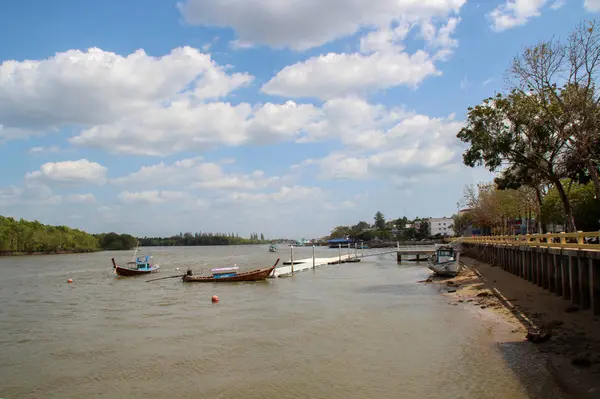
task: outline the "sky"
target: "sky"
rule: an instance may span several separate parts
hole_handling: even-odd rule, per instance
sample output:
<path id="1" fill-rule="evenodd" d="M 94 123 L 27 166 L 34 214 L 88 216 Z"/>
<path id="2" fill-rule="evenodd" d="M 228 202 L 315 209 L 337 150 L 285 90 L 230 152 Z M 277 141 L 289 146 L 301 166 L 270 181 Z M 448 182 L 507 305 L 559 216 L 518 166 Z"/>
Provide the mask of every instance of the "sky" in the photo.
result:
<path id="1" fill-rule="evenodd" d="M 93 233 L 113 231 L 141 236 L 163 236 L 186 232 L 263 233 L 268 237 L 317 237 L 327 235 L 334 226 L 372 220 L 378 210 L 388 218 L 452 216 L 466 186 L 494 178 L 484 168 L 468 168 L 461 163 L 464 146 L 456 137 L 470 107 L 507 88 L 506 69 L 523 47 L 555 36 L 564 38 L 584 19 L 594 19 L 600 10 L 600 0 L 180 0 L 108 0 L 83 2 L 78 0 L 2 0 L 0 10 L 0 215 L 80 228 Z"/>

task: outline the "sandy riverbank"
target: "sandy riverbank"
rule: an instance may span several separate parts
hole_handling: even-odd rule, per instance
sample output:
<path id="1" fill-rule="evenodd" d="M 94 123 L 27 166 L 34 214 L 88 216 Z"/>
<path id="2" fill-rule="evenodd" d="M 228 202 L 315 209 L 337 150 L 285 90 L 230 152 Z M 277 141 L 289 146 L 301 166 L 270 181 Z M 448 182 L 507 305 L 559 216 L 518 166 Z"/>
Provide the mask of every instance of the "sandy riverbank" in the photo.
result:
<path id="1" fill-rule="evenodd" d="M 549 366 L 562 388 L 575 398 L 600 398 L 600 318 L 592 316 L 590 311 L 581 311 L 577 307 L 571 306 L 570 302 L 501 269 L 463 256 L 461 260 L 467 267 L 458 277 L 447 279 L 434 279 L 427 281 L 440 286 L 441 292 L 448 297 L 452 305 L 467 307 L 485 313 L 489 317 L 502 318 L 510 328 L 504 328 L 504 333 L 498 338 L 505 342 L 522 342 L 532 346 L 547 357 Z M 528 331 L 541 332 L 540 340 L 545 342 L 529 343 L 526 338 Z"/>

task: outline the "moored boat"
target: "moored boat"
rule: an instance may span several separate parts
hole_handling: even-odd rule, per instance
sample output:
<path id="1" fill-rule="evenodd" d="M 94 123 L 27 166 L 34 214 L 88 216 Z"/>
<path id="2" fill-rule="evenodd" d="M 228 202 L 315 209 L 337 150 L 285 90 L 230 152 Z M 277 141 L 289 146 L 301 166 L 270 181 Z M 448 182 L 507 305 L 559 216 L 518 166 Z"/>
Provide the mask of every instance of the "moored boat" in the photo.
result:
<path id="1" fill-rule="evenodd" d="M 241 273 L 237 273 L 238 267 L 230 267 L 214 269 L 211 269 L 212 275 L 208 276 L 197 276 L 193 275 L 191 269 L 188 269 L 186 274 L 182 278 L 182 282 L 235 282 L 258 281 L 265 280 L 275 269 L 280 259 L 278 258 L 273 266 L 267 268 L 257 269 Z"/>
<path id="2" fill-rule="evenodd" d="M 159 272 L 160 266 L 156 264 L 153 264 L 153 256 L 142 256 L 137 258 L 133 261 L 125 263 L 128 266 L 120 266 L 116 264 L 114 257 L 111 258 L 113 264 L 113 268 L 116 274 L 122 276 L 132 276 L 152 273 Z"/>
<path id="3" fill-rule="evenodd" d="M 269 247 L 269 252 L 277 252 L 277 248 L 275 244 L 271 244 Z"/>
<path id="4" fill-rule="evenodd" d="M 459 261 L 460 253 L 455 251 L 452 246 L 445 245 L 437 248 L 435 253 L 428 260 L 428 268 L 434 272 L 437 276 L 454 277 L 458 275 L 461 269 L 461 265 Z"/>
<path id="5" fill-rule="evenodd" d="M 159 265 L 153 263 L 153 256 L 142 256 L 135 258 L 139 248 L 139 240 L 134 252 L 132 261 L 126 263 L 126 266 L 118 266 L 113 256 L 111 259 L 113 265 L 113 269 L 116 274 L 120 276 L 132 276 L 145 274 L 154 273 L 159 271 L 160 267 Z"/>

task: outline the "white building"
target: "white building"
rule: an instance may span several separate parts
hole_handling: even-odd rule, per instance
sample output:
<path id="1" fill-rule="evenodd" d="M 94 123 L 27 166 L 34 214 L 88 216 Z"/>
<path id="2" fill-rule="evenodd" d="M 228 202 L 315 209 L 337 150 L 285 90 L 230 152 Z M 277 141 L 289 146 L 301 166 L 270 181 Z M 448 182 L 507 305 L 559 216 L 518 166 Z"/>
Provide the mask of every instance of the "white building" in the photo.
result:
<path id="1" fill-rule="evenodd" d="M 443 218 L 431 218 L 428 220 L 429 222 L 430 235 L 433 236 L 437 235 L 437 234 L 449 236 L 453 236 L 455 233 L 452 227 L 454 223 L 452 218 L 441 217 Z"/>

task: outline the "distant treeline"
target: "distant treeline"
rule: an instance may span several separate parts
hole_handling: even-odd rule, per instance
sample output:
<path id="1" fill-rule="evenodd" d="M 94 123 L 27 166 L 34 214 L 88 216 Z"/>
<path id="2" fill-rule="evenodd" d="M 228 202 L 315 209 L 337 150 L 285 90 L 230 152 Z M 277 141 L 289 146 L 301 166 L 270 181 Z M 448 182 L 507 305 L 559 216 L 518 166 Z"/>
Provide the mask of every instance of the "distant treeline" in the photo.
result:
<path id="1" fill-rule="evenodd" d="M 124 250 L 133 248 L 137 244 L 137 239 L 131 235 L 111 233 L 103 234 L 90 234 L 78 229 L 73 229 L 66 226 L 56 226 L 46 225 L 36 221 L 16 220 L 11 217 L 0 216 L 0 254 L 7 255 L 38 253 L 56 253 L 89 252 L 101 250 Z"/>
<path id="2" fill-rule="evenodd" d="M 264 238 L 263 234 L 259 235 L 255 233 L 251 234 L 251 239 L 243 238 L 234 233 L 226 234 L 200 233 L 188 233 L 190 232 L 168 237 L 149 237 L 139 238 L 140 246 L 200 246 L 223 245 L 234 245 L 255 244 L 259 244 L 267 242 Z"/>

